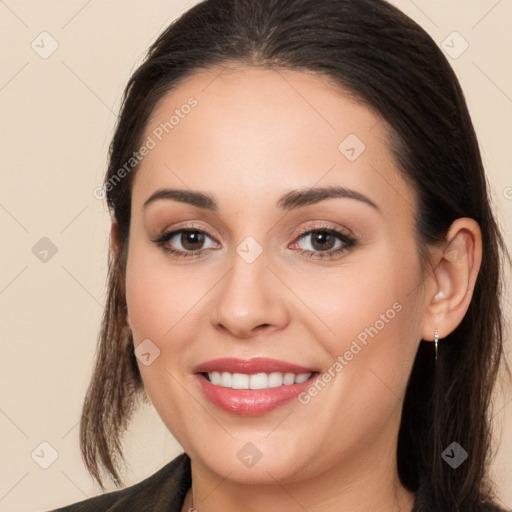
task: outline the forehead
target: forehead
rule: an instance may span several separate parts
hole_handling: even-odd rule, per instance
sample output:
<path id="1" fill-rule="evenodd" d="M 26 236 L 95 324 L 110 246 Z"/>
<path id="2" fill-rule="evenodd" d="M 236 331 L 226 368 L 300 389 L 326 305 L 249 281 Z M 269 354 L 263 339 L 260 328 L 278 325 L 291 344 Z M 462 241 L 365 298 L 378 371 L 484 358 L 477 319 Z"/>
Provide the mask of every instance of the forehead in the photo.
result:
<path id="1" fill-rule="evenodd" d="M 136 173 L 132 201 L 134 207 L 140 206 L 147 197 L 158 188 L 173 187 L 207 190 L 218 196 L 236 194 L 241 201 L 249 200 L 268 201 L 271 195 L 279 196 L 292 187 L 300 188 L 334 184 L 362 190 L 389 209 L 390 214 L 404 213 L 397 206 L 397 199 L 410 214 L 414 201 L 413 192 L 401 176 L 389 146 L 389 127 L 379 115 L 338 88 L 328 78 L 303 71 L 239 66 L 227 68 L 214 68 L 196 72 L 168 93 L 158 102 L 148 123 L 143 137 L 152 147 L 143 158 Z"/>

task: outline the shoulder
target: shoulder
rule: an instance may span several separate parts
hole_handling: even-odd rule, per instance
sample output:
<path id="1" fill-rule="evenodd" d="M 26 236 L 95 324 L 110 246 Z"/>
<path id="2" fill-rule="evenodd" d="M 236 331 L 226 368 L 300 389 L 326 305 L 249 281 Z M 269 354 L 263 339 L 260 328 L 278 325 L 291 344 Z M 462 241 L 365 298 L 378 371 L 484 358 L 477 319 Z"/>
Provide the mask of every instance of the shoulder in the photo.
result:
<path id="1" fill-rule="evenodd" d="M 190 458 L 186 453 L 182 453 L 155 473 L 138 483 L 126 488 L 90 498 L 49 512 L 125 512 L 137 510 L 148 512 L 164 510 L 171 512 L 180 511 L 186 494 L 191 484 L 190 469 Z"/>

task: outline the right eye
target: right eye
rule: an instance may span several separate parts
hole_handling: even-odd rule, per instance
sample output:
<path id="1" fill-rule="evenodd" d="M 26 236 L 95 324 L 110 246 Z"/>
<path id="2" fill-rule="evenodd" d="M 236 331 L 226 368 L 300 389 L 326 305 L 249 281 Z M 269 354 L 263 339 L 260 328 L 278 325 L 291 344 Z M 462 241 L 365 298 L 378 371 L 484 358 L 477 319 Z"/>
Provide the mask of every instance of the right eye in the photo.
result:
<path id="1" fill-rule="evenodd" d="M 206 231 L 190 226 L 162 233 L 151 241 L 155 243 L 167 253 L 179 258 L 194 257 L 205 251 L 213 249 L 210 247 L 205 249 L 203 246 L 207 238 L 214 239 Z M 176 244 L 181 245 L 182 248 L 173 248 Z"/>

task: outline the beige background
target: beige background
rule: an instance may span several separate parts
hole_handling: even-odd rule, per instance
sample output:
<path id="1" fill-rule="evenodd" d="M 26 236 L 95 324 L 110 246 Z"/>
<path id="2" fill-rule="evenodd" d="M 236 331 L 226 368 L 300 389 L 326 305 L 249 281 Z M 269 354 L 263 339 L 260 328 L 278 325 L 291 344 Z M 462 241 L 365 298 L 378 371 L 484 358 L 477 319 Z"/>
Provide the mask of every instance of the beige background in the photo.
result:
<path id="1" fill-rule="evenodd" d="M 78 447 L 78 423 L 82 401 L 89 378 L 104 301 L 109 219 L 105 204 L 93 197 L 93 188 L 100 185 L 105 168 L 107 150 L 124 85 L 147 48 L 164 26 L 196 2 L 174 0 L 132 1 L 56 0 L 49 2 L 0 0 L 0 43 L 2 48 L 0 82 L 2 186 L 0 192 L 0 219 L 2 230 L 0 278 L 1 338 L 2 342 L 0 402 L 0 511 L 32 511 L 48 509 L 81 500 L 99 493 L 83 466 Z M 512 4 L 511 0 L 397 0 L 392 2 L 421 24 L 441 47 L 445 40 L 453 53 L 462 50 L 464 41 L 451 33 L 456 30 L 470 46 L 457 58 L 449 58 L 462 82 L 480 141 L 498 216 L 511 251 L 512 187 L 512 74 L 510 65 Z M 152 408 L 141 409 L 126 435 L 126 484 L 132 484 L 155 472 L 181 450 Z M 503 438 L 493 470 L 502 502 L 512 509 L 512 390 L 509 386 L 497 397 L 495 422 L 502 426 Z M 45 236 L 58 250 L 43 263 L 31 250 Z M 45 470 L 39 464 L 51 462 L 52 448 L 59 457 Z M 506 308 L 510 320 L 512 298 L 509 290 Z M 50 55 L 45 55 L 58 43 L 58 48 Z M 510 348 L 510 330 L 506 339 Z"/>

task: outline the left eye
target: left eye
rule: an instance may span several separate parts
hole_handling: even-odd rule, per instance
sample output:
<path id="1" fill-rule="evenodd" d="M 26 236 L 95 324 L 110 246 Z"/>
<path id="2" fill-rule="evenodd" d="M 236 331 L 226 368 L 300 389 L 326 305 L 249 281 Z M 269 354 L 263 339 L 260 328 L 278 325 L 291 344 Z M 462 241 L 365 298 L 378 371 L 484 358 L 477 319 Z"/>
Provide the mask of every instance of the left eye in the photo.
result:
<path id="1" fill-rule="evenodd" d="M 337 230 L 330 228 L 316 228 L 303 233 L 298 240 L 309 238 L 312 240 L 307 244 L 310 248 L 300 249 L 300 253 L 304 253 L 311 258 L 320 258 L 331 257 L 337 254 L 339 254 L 356 245 L 356 240 L 353 238 Z M 337 239 L 340 245 L 336 247 L 335 246 Z M 299 244 L 296 241 L 294 245 Z"/>

